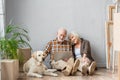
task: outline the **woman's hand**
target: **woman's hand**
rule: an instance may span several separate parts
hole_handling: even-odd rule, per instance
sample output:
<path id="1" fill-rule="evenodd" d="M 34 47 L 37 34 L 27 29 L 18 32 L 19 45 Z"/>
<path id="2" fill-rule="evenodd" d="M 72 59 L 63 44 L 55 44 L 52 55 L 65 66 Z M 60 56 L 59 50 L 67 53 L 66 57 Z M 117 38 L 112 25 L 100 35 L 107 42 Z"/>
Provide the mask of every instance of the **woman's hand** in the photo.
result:
<path id="1" fill-rule="evenodd" d="M 86 54 L 83 54 L 83 59 L 82 57 L 83 62 L 86 62 Z"/>
<path id="2" fill-rule="evenodd" d="M 83 57 L 82 60 L 84 62 L 86 62 L 86 57 Z"/>

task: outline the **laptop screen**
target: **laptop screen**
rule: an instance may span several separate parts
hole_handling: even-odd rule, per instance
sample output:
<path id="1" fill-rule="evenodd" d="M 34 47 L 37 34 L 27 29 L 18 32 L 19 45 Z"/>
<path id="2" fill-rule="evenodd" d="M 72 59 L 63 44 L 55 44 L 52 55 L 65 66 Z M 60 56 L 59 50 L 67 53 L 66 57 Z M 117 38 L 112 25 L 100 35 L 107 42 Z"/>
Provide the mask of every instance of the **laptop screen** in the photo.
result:
<path id="1" fill-rule="evenodd" d="M 53 53 L 54 59 L 54 60 L 58 61 L 56 60 L 67 59 L 65 58 L 70 59 L 68 58 L 73 57 L 72 51 L 66 51 L 62 52 L 58 52 L 54 54 Z"/>

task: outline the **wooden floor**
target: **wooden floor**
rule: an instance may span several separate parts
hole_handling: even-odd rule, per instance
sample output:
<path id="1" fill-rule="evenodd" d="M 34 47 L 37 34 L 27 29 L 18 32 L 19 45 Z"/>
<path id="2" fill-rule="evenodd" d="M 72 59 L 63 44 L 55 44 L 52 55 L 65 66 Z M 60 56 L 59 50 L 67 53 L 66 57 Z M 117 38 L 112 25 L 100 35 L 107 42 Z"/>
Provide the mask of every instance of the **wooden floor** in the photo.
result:
<path id="1" fill-rule="evenodd" d="M 77 72 L 75 76 L 65 76 L 60 72 L 55 72 L 58 73 L 59 76 L 57 77 L 45 76 L 42 78 L 28 77 L 27 77 L 22 73 L 21 72 L 19 77 L 18 80 L 117 80 L 117 70 L 113 75 L 112 71 L 108 70 L 104 68 L 98 68 L 98 70 L 93 74 L 95 75 L 89 76 L 82 76 L 80 72 Z"/>

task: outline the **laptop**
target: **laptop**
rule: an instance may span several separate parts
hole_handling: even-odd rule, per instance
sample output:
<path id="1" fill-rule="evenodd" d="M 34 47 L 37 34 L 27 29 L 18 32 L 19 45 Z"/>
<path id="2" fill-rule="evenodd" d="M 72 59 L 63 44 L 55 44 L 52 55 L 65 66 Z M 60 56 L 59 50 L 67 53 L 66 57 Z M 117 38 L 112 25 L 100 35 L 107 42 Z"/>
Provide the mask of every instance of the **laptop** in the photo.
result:
<path id="1" fill-rule="evenodd" d="M 63 59 L 67 59 L 65 58 L 69 59 L 69 58 L 73 57 L 72 51 L 66 51 L 62 52 L 58 52 L 53 54 L 54 58 L 55 61 Z"/>

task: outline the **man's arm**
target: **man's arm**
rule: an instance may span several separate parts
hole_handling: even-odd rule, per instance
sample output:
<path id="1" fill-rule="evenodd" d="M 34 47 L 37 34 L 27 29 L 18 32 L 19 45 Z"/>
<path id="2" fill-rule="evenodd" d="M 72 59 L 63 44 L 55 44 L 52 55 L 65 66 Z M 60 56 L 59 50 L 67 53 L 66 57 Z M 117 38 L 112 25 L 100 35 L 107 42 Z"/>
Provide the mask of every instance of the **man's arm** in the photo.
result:
<path id="1" fill-rule="evenodd" d="M 51 52 L 52 45 L 51 47 L 52 43 L 51 41 L 49 42 L 48 42 L 46 47 L 44 51 L 44 54 L 43 54 L 46 58 L 48 54 L 49 53 Z"/>

